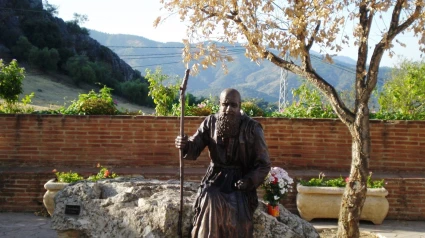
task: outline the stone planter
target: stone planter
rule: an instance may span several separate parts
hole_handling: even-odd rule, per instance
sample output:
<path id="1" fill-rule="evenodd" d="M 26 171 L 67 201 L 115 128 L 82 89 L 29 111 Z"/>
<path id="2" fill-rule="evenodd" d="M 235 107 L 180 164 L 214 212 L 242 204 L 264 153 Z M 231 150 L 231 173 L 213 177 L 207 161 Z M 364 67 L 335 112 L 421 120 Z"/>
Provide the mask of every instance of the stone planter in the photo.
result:
<path id="1" fill-rule="evenodd" d="M 338 219 L 342 195 L 345 188 L 331 187 L 326 187 L 304 186 L 300 184 L 297 184 L 297 197 L 296 199 L 298 212 L 303 219 L 310 221 L 315 218 L 334 218 Z M 373 189 L 368 189 L 365 202 L 362 211 L 360 219 L 370 221 L 376 224 L 381 224 L 385 218 L 388 212 L 389 204 L 385 196 L 388 196 L 388 191 L 384 188 L 375 188 Z"/>
<path id="2" fill-rule="evenodd" d="M 47 190 L 43 197 L 43 202 L 49 214 L 52 216 L 55 208 L 55 205 L 54 198 L 57 193 L 58 192 L 62 189 L 70 183 L 68 183 L 56 182 L 56 179 L 52 179 L 45 183 L 44 188 Z"/>

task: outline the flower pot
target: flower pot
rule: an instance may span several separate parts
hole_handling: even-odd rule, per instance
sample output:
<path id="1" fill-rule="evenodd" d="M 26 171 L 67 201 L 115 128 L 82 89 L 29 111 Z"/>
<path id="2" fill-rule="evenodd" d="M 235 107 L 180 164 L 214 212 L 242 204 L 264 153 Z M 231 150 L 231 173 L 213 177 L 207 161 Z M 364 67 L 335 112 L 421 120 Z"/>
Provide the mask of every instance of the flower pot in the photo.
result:
<path id="1" fill-rule="evenodd" d="M 269 214 L 274 217 L 278 217 L 279 215 L 279 207 L 278 205 L 274 206 L 269 204 L 267 206 L 268 210 L 268 214 Z"/>
<path id="2" fill-rule="evenodd" d="M 70 183 L 68 183 L 56 182 L 56 179 L 52 179 L 45 183 L 44 188 L 47 190 L 43 197 L 43 203 L 46 208 L 48 212 L 51 216 L 53 215 L 55 206 L 54 199 L 55 195 L 62 189 Z"/>
<path id="3" fill-rule="evenodd" d="M 303 219 L 310 221 L 315 218 L 334 218 L 338 219 L 342 196 L 345 188 L 333 187 L 326 187 L 304 186 L 298 183 L 297 188 L 298 193 L 296 199 L 298 212 Z M 360 220 L 367 220 L 372 222 L 375 224 L 381 224 L 385 218 L 388 212 L 389 204 L 385 196 L 388 196 L 388 191 L 384 188 L 368 188 L 365 201 L 360 218 Z"/>

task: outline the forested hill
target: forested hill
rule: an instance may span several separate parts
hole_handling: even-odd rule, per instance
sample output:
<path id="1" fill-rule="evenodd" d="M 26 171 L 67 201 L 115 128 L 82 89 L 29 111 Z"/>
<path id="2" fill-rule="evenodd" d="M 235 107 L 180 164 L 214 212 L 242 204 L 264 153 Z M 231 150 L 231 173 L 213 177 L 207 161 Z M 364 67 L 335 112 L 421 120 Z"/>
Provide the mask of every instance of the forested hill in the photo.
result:
<path id="1" fill-rule="evenodd" d="M 243 47 L 239 46 L 229 47 L 229 53 L 235 58 L 234 62 L 227 63 L 229 71 L 226 76 L 218 63 L 217 68 L 210 68 L 206 70 L 202 70 L 200 74 L 189 79 L 188 91 L 196 96 L 205 96 L 205 97 L 218 95 L 221 90 L 226 87 L 233 87 L 239 89 L 244 97 L 253 98 L 262 98 L 269 102 L 277 102 L 279 96 L 281 73 L 281 69 L 269 62 L 265 61 L 258 65 L 245 57 Z M 157 67 L 161 67 L 164 74 L 184 76 L 185 67 L 181 61 L 181 50 L 184 44 L 176 42 L 169 42 L 165 43 L 153 41 L 143 37 L 131 35 L 119 34 L 110 34 L 99 32 L 94 30 L 90 30 L 90 36 L 111 49 L 130 65 L 143 73 L 147 67 L 153 71 Z M 319 54 L 315 54 L 312 59 L 313 64 L 320 75 L 327 80 L 339 90 L 349 90 L 353 81 L 356 61 L 348 57 L 334 57 L 335 63 L 331 64 L 323 62 Z M 302 80 L 295 75 L 289 72 L 287 79 L 288 85 L 288 94 L 290 94 L 292 88 L 297 88 Z M 380 71 L 380 85 L 391 68 L 381 66 Z"/>
<path id="2" fill-rule="evenodd" d="M 77 86 L 82 83 L 92 84 L 94 89 L 100 84 L 114 89 L 114 93 L 124 97 L 133 102 L 142 105 L 152 106 L 152 101 L 148 96 L 148 82 L 139 72 L 131 67 L 114 52 L 89 36 L 89 30 L 79 26 L 85 18 L 77 14 L 74 19 L 66 22 L 56 16 L 57 11 L 55 7 L 42 0 L 22 0 L 16 1 L 0 0 L 0 57 L 8 61 L 12 59 L 17 59 L 20 65 L 30 65 L 38 69 L 43 73 L 54 72 L 69 76 Z"/>

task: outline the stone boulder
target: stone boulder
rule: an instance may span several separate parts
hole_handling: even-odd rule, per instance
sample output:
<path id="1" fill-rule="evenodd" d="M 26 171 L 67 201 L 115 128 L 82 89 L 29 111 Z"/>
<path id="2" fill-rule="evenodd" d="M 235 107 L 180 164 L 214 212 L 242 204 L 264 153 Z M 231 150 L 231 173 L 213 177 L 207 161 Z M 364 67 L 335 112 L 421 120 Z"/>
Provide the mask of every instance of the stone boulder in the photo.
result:
<path id="1" fill-rule="evenodd" d="M 83 181 L 71 184 L 59 192 L 55 198 L 55 208 L 51 224 L 52 228 L 58 232 L 58 237 L 148 237 L 152 238 L 165 237 L 177 237 L 180 197 L 180 184 L 178 180 L 163 181 L 145 179 L 141 177 L 135 178 L 120 178 L 103 180 L 95 182 Z M 280 206 L 280 217 L 274 218 L 266 213 L 266 206 L 262 201 L 254 214 L 254 237 L 319 237 L 318 233 L 311 224 L 286 210 L 283 206 Z M 185 182 L 183 189 L 184 199 L 183 230 L 183 237 L 189 237 L 193 212 L 192 204 L 194 203 L 199 183 Z"/>

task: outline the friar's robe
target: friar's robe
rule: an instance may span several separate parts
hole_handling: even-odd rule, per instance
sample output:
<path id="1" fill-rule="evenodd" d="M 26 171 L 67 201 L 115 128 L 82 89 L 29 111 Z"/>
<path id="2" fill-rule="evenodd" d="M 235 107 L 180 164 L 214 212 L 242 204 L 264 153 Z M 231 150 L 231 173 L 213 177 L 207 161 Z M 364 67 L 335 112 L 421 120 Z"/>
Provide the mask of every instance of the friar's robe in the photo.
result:
<path id="1" fill-rule="evenodd" d="M 239 134 L 233 138 L 218 138 L 215 126 L 219 114 L 207 116 L 194 135 L 189 138 L 189 142 L 184 152 L 184 159 L 195 160 L 207 145 L 211 162 L 202 180 L 194 206 L 195 214 L 193 221 L 192 237 L 253 237 L 252 216 L 258 205 L 258 200 L 256 189 L 262 184 L 270 169 L 270 160 L 261 124 L 242 113 Z M 243 191 L 235 188 L 235 183 L 241 179 L 247 179 L 249 187 Z"/>

